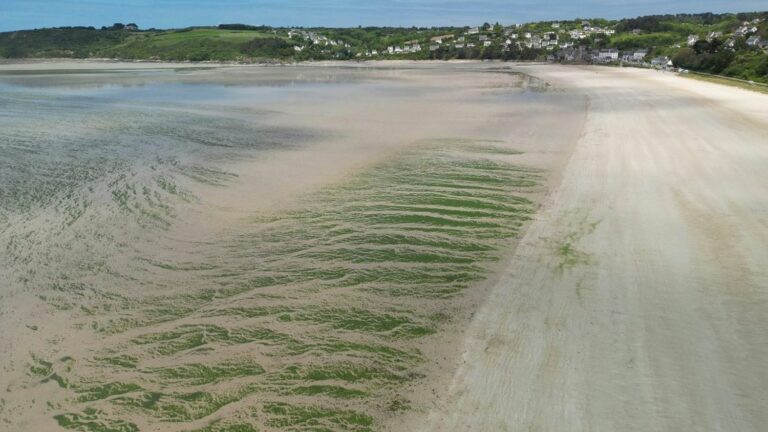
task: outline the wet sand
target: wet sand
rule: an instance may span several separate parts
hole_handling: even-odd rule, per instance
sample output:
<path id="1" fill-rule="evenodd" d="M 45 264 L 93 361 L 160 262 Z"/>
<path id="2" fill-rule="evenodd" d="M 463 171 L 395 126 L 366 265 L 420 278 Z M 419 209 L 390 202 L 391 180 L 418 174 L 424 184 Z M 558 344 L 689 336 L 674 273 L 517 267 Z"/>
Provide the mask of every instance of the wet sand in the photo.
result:
<path id="1" fill-rule="evenodd" d="M 183 70 L 114 65 L 80 71 L 66 63 L 3 75 L 0 97 L 9 115 L 3 121 L 2 174 L 8 197 L 0 212 L 3 280 L 0 314 L 2 362 L 0 422 L 12 430 L 99 429 L 173 431 L 240 427 L 247 430 L 326 428 L 344 430 L 381 429 L 433 407 L 433 392 L 446 386 L 461 348 L 462 333 L 518 239 L 583 125 L 586 98 L 549 90 L 544 83 L 489 64 L 394 64 L 224 68 Z"/>
<path id="2" fill-rule="evenodd" d="M 589 98 L 588 121 L 558 184 L 549 195 L 468 332 L 460 365 L 447 394 L 426 419 L 418 418 L 407 427 L 412 430 L 583 431 L 760 431 L 768 424 L 768 306 L 768 96 L 657 72 L 630 69 L 522 66 L 518 69 Z"/>

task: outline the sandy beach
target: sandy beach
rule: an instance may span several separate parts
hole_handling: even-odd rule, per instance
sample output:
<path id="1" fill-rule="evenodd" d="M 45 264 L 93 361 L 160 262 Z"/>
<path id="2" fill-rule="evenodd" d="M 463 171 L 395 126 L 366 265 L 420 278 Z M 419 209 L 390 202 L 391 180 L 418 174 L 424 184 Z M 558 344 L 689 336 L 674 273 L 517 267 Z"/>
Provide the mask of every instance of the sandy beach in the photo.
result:
<path id="1" fill-rule="evenodd" d="M 0 205 L 0 353 L 0 430 L 216 431 L 221 430 L 627 431 L 759 431 L 768 421 L 768 372 L 768 96 L 649 70 L 483 62 L 386 62 L 248 66 L 54 61 L 0 65 L 0 174 L 6 198 Z"/>
<path id="2" fill-rule="evenodd" d="M 768 359 L 768 189 L 768 96 L 652 71 L 604 68 L 521 67 L 519 68 L 561 87 L 588 95 L 590 101 L 586 125 L 558 184 L 552 191 L 468 333 L 460 366 L 450 387 L 450 394 L 430 413 L 427 427 L 415 422 L 413 430 L 598 431 L 760 431 L 767 422 Z"/>

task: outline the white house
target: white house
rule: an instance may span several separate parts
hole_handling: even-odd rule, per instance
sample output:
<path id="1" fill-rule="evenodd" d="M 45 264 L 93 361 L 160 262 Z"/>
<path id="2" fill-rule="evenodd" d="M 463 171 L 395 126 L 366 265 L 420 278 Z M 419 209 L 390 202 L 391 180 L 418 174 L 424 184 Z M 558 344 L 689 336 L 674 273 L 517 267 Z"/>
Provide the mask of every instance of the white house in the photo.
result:
<path id="1" fill-rule="evenodd" d="M 669 57 L 664 56 L 660 56 L 662 57 L 657 57 L 653 59 L 652 58 L 651 64 L 652 66 L 657 67 L 666 67 L 670 61 Z"/>
<path id="2" fill-rule="evenodd" d="M 438 44 L 442 44 L 444 40 L 451 39 L 455 36 L 452 34 L 448 34 L 446 35 L 436 36 L 431 38 L 430 41 Z"/>
<path id="3" fill-rule="evenodd" d="M 698 35 L 689 35 L 687 39 L 687 45 L 690 47 L 692 47 L 699 39 Z"/>
<path id="4" fill-rule="evenodd" d="M 755 47 L 755 46 L 759 46 L 761 40 L 759 36 L 750 36 L 746 41 L 746 43 L 747 45 Z"/>
<path id="5" fill-rule="evenodd" d="M 471 27 L 467 32 L 468 35 L 472 35 L 480 33 L 479 32 L 479 27 Z"/>
<path id="6" fill-rule="evenodd" d="M 485 41 L 484 41 L 483 45 L 485 46 L 483 47 L 487 47 L 491 46 L 492 42 L 493 41 L 487 40 Z"/>
<path id="7" fill-rule="evenodd" d="M 583 39 L 587 37 L 587 36 L 584 32 L 576 30 L 573 30 L 569 32 L 569 35 L 574 39 Z"/>
<path id="8" fill-rule="evenodd" d="M 608 49 L 599 51 L 598 56 L 598 60 L 606 62 L 614 61 L 618 60 L 619 53 L 617 49 Z"/>
<path id="9" fill-rule="evenodd" d="M 716 39 L 722 38 L 723 34 L 723 32 L 710 32 L 707 37 L 708 42 L 709 41 L 713 41 L 711 40 Z"/>

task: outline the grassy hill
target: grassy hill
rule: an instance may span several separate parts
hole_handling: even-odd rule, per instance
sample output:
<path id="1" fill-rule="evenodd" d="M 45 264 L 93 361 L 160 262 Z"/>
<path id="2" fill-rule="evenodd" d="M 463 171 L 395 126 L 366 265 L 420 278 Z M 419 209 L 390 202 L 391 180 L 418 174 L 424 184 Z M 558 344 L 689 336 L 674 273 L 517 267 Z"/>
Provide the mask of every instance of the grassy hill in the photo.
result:
<path id="1" fill-rule="evenodd" d="M 647 16 L 622 20 L 578 19 L 557 22 L 549 21 L 510 26 L 485 24 L 476 28 L 460 27 L 402 28 L 379 27 L 293 29 L 237 24 L 170 30 L 139 30 L 118 24 L 100 29 L 81 27 L 43 29 L 0 33 L 0 58 L 44 58 L 49 57 L 143 59 L 185 61 L 239 61 L 248 62 L 271 59 L 288 61 L 370 59 L 467 59 L 540 60 L 598 62 L 599 50 L 618 49 L 624 59 L 642 51 L 642 60 L 635 59 L 634 63 L 647 64 L 654 57 L 670 57 L 676 66 L 697 71 L 768 83 L 768 12 L 733 14 L 688 14 Z M 569 56 L 576 48 L 580 54 Z M 440 35 L 445 40 L 435 41 Z M 688 41 L 698 39 L 694 45 Z"/>
<path id="2" fill-rule="evenodd" d="M 213 60 L 224 61 L 251 58 L 286 58 L 293 54 L 293 45 L 286 36 L 278 36 L 276 31 L 246 30 L 236 30 L 213 28 L 193 28 L 177 30 L 154 30 L 141 32 L 111 29 L 77 28 L 57 28 L 26 31 L 0 33 L 0 57 L 13 58 L 37 58 L 54 57 L 77 58 L 102 58 L 184 60 L 196 61 Z"/>

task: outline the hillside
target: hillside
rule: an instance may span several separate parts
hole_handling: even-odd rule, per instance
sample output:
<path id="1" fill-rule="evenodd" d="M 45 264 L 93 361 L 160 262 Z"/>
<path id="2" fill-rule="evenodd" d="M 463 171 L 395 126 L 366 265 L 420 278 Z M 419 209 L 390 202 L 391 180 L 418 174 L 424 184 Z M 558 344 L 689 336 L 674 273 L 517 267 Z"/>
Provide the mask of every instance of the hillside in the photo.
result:
<path id="1" fill-rule="evenodd" d="M 57 28 L 0 33 L 0 58 L 38 58 L 55 57 L 141 59 L 187 61 L 231 61 L 250 62 L 274 59 L 285 61 L 370 59 L 471 59 L 538 60 L 591 63 L 623 63 L 641 66 L 666 67 L 671 64 L 680 68 L 768 83 L 768 12 L 733 14 L 689 14 L 648 16 L 622 20 L 584 19 L 556 22 L 542 22 L 512 25 L 486 24 L 476 27 L 386 28 L 379 27 L 339 28 L 277 28 L 237 24 L 169 30 L 141 30 L 133 26 Z"/>

